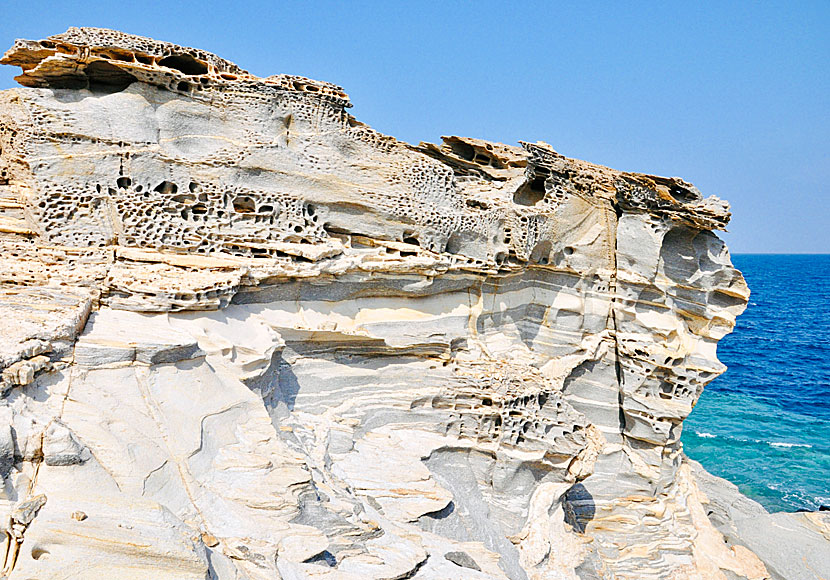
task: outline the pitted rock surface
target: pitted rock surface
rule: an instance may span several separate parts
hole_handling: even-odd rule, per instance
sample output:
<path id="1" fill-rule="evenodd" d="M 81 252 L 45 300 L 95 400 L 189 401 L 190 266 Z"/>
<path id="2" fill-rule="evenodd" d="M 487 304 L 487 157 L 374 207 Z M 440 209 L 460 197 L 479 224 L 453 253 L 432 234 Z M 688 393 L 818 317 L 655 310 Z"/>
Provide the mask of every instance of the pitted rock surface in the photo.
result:
<path id="1" fill-rule="evenodd" d="M 458 136 L 413 146 L 374 131 L 348 114 L 349 98 L 339 86 L 288 75 L 258 78 L 212 53 L 108 30 L 77 27 L 42 41 L 17 41 L 0 62 L 22 67 L 21 88 L 0 92 L 0 309 L 10 331 L 0 337 L 4 416 L 11 427 L 3 435 L 4 574 L 11 578 L 116 577 L 249 579 L 294 578 L 574 579 L 766 578 L 764 566 L 751 551 L 709 546 L 721 535 L 705 516 L 679 440 L 683 422 L 707 383 L 724 371 L 715 348 L 747 304 L 748 288 L 715 233 L 729 222 L 728 204 L 679 179 L 623 172 L 565 157 L 543 142 L 511 146 Z M 25 523 L 14 518 L 17 509 L 36 498 L 47 498 Z"/>

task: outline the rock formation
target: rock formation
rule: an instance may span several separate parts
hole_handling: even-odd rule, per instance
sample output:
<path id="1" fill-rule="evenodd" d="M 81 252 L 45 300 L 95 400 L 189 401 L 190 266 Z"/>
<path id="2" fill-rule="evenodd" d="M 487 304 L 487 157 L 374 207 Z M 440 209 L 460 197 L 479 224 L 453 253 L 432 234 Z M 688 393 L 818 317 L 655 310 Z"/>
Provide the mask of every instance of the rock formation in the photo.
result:
<path id="1" fill-rule="evenodd" d="M 74 28 L 41 41 L 17 41 L 0 62 L 21 67 L 20 87 L 0 94 L 0 310 L 6 320 L 0 348 L 3 566 L 7 578 L 421 579 L 766 578 L 771 574 L 750 550 L 724 537 L 709 519 L 679 440 L 682 425 L 705 385 L 724 370 L 715 348 L 747 303 L 748 289 L 716 234 L 729 221 L 728 205 L 679 179 L 622 172 L 565 157 L 543 142 L 515 147 L 457 136 L 415 147 L 376 132 L 348 114 L 349 98 L 338 86 L 284 74 L 260 79 L 211 53 L 108 30 Z"/>

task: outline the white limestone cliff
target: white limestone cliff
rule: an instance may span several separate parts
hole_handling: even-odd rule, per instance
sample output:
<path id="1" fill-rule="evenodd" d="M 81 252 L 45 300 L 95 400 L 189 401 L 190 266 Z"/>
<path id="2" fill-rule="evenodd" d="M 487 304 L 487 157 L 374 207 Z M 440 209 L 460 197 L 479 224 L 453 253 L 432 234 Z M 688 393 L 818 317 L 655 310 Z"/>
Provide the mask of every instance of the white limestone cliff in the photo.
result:
<path id="1" fill-rule="evenodd" d="M 679 439 L 682 426 L 706 383 L 724 371 L 715 348 L 747 304 L 748 289 L 714 232 L 728 223 L 728 206 L 679 179 L 626 173 L 564 157 L 542 142 L 515 147 L 460 137 L 415 147 L 376 132 L 347 114 L 348 96 L 334 85 L 286 75 L 258 78 L 211 53 L 107 30 L 76 28 L 42 41 L 17 41 L 1 62 L 22 67 L 21 88 L 0 92 L 0 311 L 6 321 L 0 343 L 3 390 L 0 427 L 2 575 L 9 578 L 419 579 L 766 578 L 771 574 L 749 549 L 727 541 L 708 519 Z"/>

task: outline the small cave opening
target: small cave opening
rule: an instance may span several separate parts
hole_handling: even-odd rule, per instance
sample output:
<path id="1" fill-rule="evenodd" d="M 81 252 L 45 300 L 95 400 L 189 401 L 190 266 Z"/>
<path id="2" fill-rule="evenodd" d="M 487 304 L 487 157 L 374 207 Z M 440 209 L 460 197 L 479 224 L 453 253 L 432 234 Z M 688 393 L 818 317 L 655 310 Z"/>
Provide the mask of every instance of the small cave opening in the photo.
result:
<path id="1" fill-rule="evenodd" d="M 420 241 L 413 235 L 415 234 L 405 234 L 403 238 L 402 239 L 403 243 L 404 243 L 420 247 Z"/>
<path id="2" fill-rule="evenodd" d="M 693 202 L 697 200 L 697 196 L 695 196 L 693 192 L 677 186 L 674 186 L 670 188 L 669 192 L 672 198 L 681 203 L 688 203 Z"/>
<path id="3" fill-rule="evenodd" d="M 251 198 L 246 196 L 240 196 L 233 200 L 233 208 L 236 213 L 244 213 L 242 214 L 255 213 L 256 211 L 256 205 L 255 201 Z"/>
<path id="4" fill-rule="evenodd" d="M 124 91 L 131 84 L 137 80 L 133 75 L 106 61 L 101 60 L 90 63 L 83 72 L 87 78 L 87 82 L 89 90 L 94 92 L 113 93 Z"/>
<path id="5" fill-rule="evenodd" d="M 533 179 L 527 182 L 523 185 L 514 193 L 513 200 L 515 204 L 526 206 L 534 206 L 545 198 L 546 192 L 544 175 L 536 175 Z"/>
<path id="6" fill-rule="evenodd" d="M 158 61 L 159 65 L 180 71 L 184 74 L 189 76 L 207 74 L 208 70 L 207 64 L 187 54 L 173 54 Z"/>
<path id="7" fill-rule="evenodd" d="M 167 195 L 168 194 L 173 194 L 177 192 L 178 188 L 176 184 L 169 181 L 163 181 L 154 188 L 156 192 Z"/>
<path id="8" fill-rule="evenodd" d="M 459 157 L 468 161 L 472 161 L 475 157 L 475 151 L 473 147 L 465 143 L 458 141 L 454 141 L 450 143 L 450 147 L 452 152 Z"/>

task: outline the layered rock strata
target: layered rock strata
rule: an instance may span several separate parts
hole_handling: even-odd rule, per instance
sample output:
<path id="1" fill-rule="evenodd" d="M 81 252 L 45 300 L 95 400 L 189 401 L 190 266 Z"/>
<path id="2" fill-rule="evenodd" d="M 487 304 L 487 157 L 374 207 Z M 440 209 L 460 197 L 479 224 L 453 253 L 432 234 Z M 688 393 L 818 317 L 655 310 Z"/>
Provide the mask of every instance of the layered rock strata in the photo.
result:
<path id="1" fill-rule="evenodd" d="M 724 371 L 715 348 L 747 303 L 748 289 L 716 234 L 729 221 L 728 205 L 679 179 L 623 172 L 565 157 L 543 142 L 515 147 L 458 136 L 415 147 L 378 133 L 348 114 L 349 97 L 336 85 L 286 75 L 258 78 L 211 53 L 108 30 L 76 28 L 41 41 L 17 41 L 0 62 L 22 67 L 21 88 L 0 92 L 0 310 L 7 322 L 0 346 L 2 377 L 3 574 L 10 578 L 377 578 L 530 579 L 767 578 L 770 574 L 751 550 L 727 543 L 708 519 L 679 441 L 682 425 L 706 383 Z"/>

